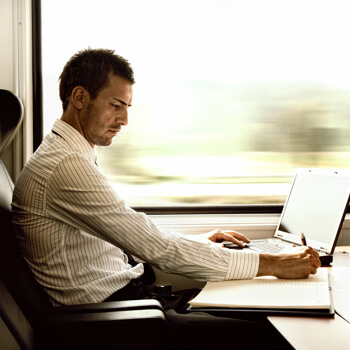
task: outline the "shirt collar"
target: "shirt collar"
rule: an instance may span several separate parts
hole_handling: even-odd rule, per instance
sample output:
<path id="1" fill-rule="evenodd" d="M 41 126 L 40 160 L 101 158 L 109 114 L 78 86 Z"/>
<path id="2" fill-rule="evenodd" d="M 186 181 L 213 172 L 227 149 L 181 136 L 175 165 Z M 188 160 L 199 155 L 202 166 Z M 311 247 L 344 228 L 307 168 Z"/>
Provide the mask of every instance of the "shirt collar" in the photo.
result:
<path id="1" fill-rule="evenodd" d="M 78 150 L 88 157 L 92 162 L 96 163 L 96 155 L 94 150 L 85 138 L 74 128 L 65 122 L 59 119 L 57 119 L 54 124 L 52 128 L 52 132 L 61 137 L 70 145 L 73 149 Z"/>

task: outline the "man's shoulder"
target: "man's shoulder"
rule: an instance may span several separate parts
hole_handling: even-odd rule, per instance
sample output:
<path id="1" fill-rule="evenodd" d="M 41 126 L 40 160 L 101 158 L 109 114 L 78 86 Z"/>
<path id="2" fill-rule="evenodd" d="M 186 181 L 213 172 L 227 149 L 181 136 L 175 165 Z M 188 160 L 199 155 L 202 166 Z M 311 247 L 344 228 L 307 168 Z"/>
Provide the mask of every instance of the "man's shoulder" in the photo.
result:
<path id="1" fill-rule="evenodd" d="M 75 160 L 81 162 L 89 162 L 89 160 L 84 153 L 77 149 L 72 148 L 68 143 L 64 142 L 60 142 L 57 140 L 52 140 L 48 137 L 46 137 L 35 153 L 32 156 L 28 162 L 25 168 L 32 171 L 41 173 L 41 174 L 45 173 L 48 175 L 54 172 L 57 167 L 61 164 L 65 162 L 71 162 Z"/>

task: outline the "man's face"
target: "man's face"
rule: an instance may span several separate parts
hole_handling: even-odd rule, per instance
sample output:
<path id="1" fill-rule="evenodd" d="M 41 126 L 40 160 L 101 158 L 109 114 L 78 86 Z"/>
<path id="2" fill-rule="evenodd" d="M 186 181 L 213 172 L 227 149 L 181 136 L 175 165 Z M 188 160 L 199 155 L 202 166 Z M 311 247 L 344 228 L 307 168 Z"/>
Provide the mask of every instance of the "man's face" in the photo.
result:
<path id="1" fill-rule="evenodd" d="M 92 147 L 95 145 L 100 146 L 106 146 L 111 144 L 113 138 L 121 129 L 121 127 L 128 124 L 128 109 L 131 105 L 133 92 L 131 83 L 125 79 L 115 75 L 110 75 L 110 80 L 109 85 L 102 89 L 94 100 L 90 100 L 86 108 L 82 112 L 80 122 L 85 137 Z"/>

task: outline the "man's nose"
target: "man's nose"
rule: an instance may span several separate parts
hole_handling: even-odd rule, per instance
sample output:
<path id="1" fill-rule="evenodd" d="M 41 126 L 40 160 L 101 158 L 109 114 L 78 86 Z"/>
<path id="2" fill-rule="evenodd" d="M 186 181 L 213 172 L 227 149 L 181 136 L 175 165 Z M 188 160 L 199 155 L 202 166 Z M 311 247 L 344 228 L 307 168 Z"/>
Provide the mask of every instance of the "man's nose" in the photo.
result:
<path id="1" fill-rule="evenodd" d="M 121 118 L 119 118 L 119 122 L 123 124 L 122 125 L 126 126 L 127 124 L 128 126 L 128 109 L 126 108 L 123 112 Z"/>

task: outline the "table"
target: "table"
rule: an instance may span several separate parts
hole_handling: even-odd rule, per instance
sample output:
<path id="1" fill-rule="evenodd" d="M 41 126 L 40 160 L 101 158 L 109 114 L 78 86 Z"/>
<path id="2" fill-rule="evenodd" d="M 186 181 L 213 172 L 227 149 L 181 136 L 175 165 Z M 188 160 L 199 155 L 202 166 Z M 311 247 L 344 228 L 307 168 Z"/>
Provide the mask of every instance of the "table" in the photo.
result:
<path id="1" fill-rule="evenodd" d="M 321 350 L 325 349 L 350 350 L 350 323 L 345 320 L 336 314 L 333 318 L 296 317 L 280 316 L 268 316 L 269 320 L 274 326 L 289 342 L 296 350 Z M 350 246 L 348 247 L 337 247 L 334 256 L 333 266 L 346 266 L 350 267 L 350 255 L 343 252 L 350 252 Z M 344 307 L 350 308 L 350 290 L 347 291 L 349 298 L 345 298 L 341 301 L 346 303 Z M 337 309 L 337 305 L 335 302 L 335 309 Z"/>

